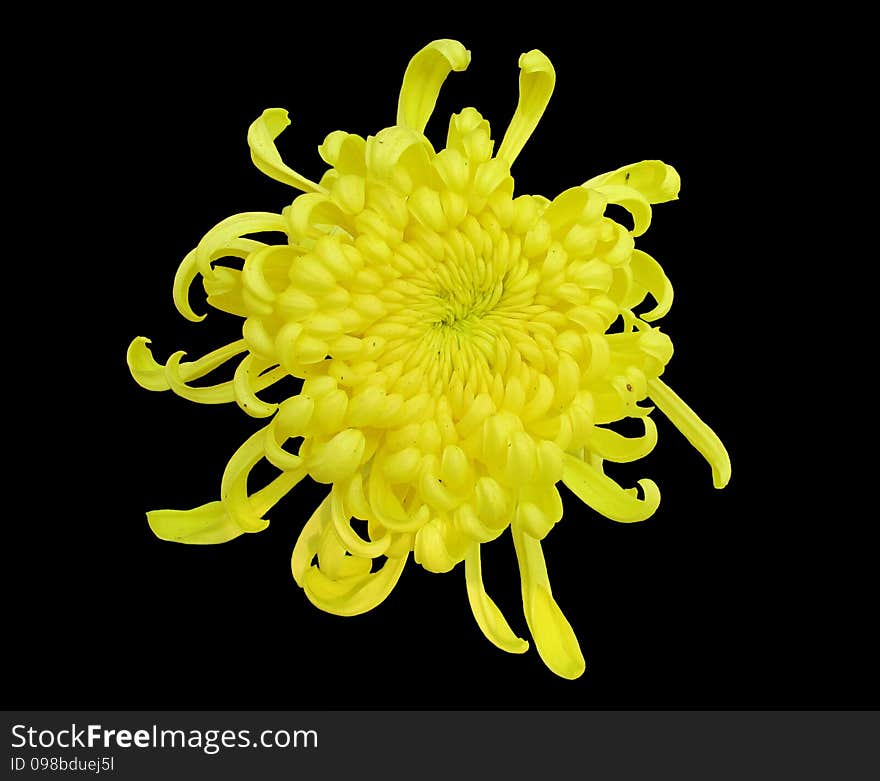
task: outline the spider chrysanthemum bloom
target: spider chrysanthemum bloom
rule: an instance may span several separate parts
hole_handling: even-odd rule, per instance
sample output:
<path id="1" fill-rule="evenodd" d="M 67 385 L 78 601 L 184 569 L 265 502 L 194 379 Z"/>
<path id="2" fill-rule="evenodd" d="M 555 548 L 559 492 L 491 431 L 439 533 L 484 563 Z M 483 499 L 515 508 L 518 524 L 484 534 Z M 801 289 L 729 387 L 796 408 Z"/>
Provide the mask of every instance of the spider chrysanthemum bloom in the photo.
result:
<path id="1" fill-rule="evenodd" d="M 551 62 L 538 50 L 521 55 L 519 105 L 495 155 L 489 125 L 473 107 L 451 117 L 445 149 L 436 151 L 423 132 L 448 72 L 466 69 L 471 55 L 459 42 L 440 39 L 415 54 L 404 75 L 396 124 L 366 139 L 337 130 L 318 149 L 330 168 L 316 184 L 284 165 L 273 141 L 289 123 L 285 110 L 269 109 L 249 128 L 248 140 L 255 165 L 269 176 L 304 192 L 280 213 L 244 213 L 225 219 L 184 259 L 174 282 L 174 301 L 186 319 L 200 320 L 189 304 L 189 287 L 201 275 L 210 306 L 243 318 L 242 338 L 191 363 L 175 352 L 163 366 L 155 362 L 144 338 L 134 339 L 127 357 L 132 374 L 145 389 L 172 391 L 200 403 L 236 402 L 248 415 L 269 421 L 239 447 L 223 473 L 219 500 L 187 511 L 161 510 L 147 514 L 153 531 L 164 540 L 215 544 L 267 527 L 266 513 L 306 475 L 331 488 L 301 532 L 292 556 L 293 576 L 315 606 L 343 616 L 371 610 L 392 591 L 410 554 L 428 571 L 447 572 L 463 561 L 470 605 L 481 631 L 500 649 L 521 654 L 529 645 L 515 634 L 483 588 L 479 547 L 511 529 L 520 570 L 525 617 L 538 651 L 552 671 L 569 679 L 581 675 L 585 664 L 575 636 L 552 595 L 540 542 L 562 517 L 559 481 L 597 512 L 619 522 L 641 521 L 657 510 L 660 492 L 650 479 L 624 490 L 603 472 L 603 460 L 628 463 L 651 452 L 657 437 L 649 398 L 710 462 L 717 488 L 729 480 L 730 462 L 721 441 L 660 378 L 674 350 L 668 337 L 650 324 L 669 311 L 673 289 L 657 261 L 633 246 L 651 220 L 651 205 L 677 197 L 678 173 L 660 161 L 643 161 L 594 178 L 553 198 L 515 194 L 510 169 L 546 108 L 556 80 Z M 273 405 L 258 393 L 287 375 L 303 380 L 299 394 Z M 249 472 L 264 458 L 280 473 L 259 491 L 248 486 Z M 237 363 L 232 380 L 209 387 L 190 384 L 233 359 Z M 644 435 L 628 439 L 607 426 L 626 417 L 641 420 Z M 604 214 L 610 202 L 630 211 L 635 226 L 630 231 Z M 244 237 L 265 231 L 286 234 L 285 243 L 268 244 Z M 240 271 L 214 262 L 229 256 L 243 261 Z M 633 311 L 650 294 L 655 308 L 636 316 Z"/>

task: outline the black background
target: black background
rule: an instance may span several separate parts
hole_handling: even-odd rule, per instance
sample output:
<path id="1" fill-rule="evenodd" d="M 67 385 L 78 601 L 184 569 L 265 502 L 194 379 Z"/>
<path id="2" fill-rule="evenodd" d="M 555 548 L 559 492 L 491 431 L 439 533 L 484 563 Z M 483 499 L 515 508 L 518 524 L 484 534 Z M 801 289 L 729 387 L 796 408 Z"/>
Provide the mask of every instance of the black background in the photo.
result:
<path id="1" fill-rule="evenodd" d="M 805 154 L 823 157 L 800 118 L 818 116 L 807 55 L 780 52 L 778 32 L 731 15 L 711 20 L 568 18 L 518 18 L 485 29 L 465 20 L 388 24 L 379 12 L 362 20 L 328 7 L 320 24 L 271 14 L 251 26 L 230 17 L 221 30 L 155 31 L 137 18 L 118 20 L 115 35 L 74 36 L 56 56 L 53 76 L 33 81 L 30 96 L 42 106 L 21 124 L 35 135 L 52 126 L 30 205 L 39 210 L 27 280 L 13 297 L 28 304 L 12 325 L 30 369 L 13 377 L 29 391 L 10 410 L 26 427 L 22 475 L 8 490 L 19 499 L 6 548 L 8 704 L 13 707 L 610 707 L 867 706 L 880 700 L 872 635 L 874 514 L 859 505 L 854 477 L 840 472 L 834 431 L 846 408 L 829 415 L 824 372 L 838 348 L 823 341 L 823 327 L 841 317 L 829 308 L 823 276 L 807 291 L 798 287 L 807 270 L 830 261 L 796 236 L 819 232 L 824 200 L 801 181 Z M 473 52 L 470 69 L 448 79 L 427 133 L 440 149 L 450 113 L 474 104 L 490 121 L 498 144 L 517 101 L 518 54 L 539 47 L 557 67 L 557 89 L 544 118 L 513 169 L 518 191 L 550 195 L 626 163 L 658 157 L 677 167 L 683 182 L 680 201 L 655 207 L 652 227 L 637 243 L 660 260 L 676 288 L 675 304 L 662 324 L 677 349 L 664 377 L 719 434 L 731 454 L 734 478 L 724 491 L 713 490 L 708 465 L 659 414 L 660 443 L 648 459 L 615 472 L 624 481 L 655 478 L 664 497 L 655 516 L 642 524 L 618 525 L 586 509 L 563 488 L 566 514 L 544 543 L 554 594 L 581 641 L 588 672 L 574 683 L 551 675 L 533 648 L 523 656 L 506 655 L 485 641 L 469 612 L 461 566 L 446 575 L 429 574 L 411 562 L 391 597 L 368 615 L 340 619 L 313 608 L 290 577 L 289 557 L 298 532 L 326 489 L 303 483 L 273 511 L 269 530 L 219 546 L 178 546 L 154 539 L 143 515 L 148 509 L 194 506 L 217 498 L 223 466 L 242 440 L 260 425 L 234 407 L 205 407 L 140 389 L 128 376 L 124 352 L 133 336 L 149 336 L 159 361 L 178 348 L 196 356 L 235 337 L 238 320 L 213 311 L 203 324 L 187 324 L 173 310 L 170 284 L 179 261 L 216 222 L 238 211 L 279 211 L 296 194 L 252 168 L 245 140 L 248 125 L 266 106 L 286 107 L 294 122 L 278 143 L 289 165 L 315 179 L 324 170 L 315 148 L 332 129 L 368 134 L 394 122 L 400 79 L 410 56 L 435 37 L 457 37 Z M 486 586 L 518 634 L 526 635 L 513 548 L 506 535 L 483 549 Z M 25 144 L 19 152 L 26 162 L 37 154 Z"/>

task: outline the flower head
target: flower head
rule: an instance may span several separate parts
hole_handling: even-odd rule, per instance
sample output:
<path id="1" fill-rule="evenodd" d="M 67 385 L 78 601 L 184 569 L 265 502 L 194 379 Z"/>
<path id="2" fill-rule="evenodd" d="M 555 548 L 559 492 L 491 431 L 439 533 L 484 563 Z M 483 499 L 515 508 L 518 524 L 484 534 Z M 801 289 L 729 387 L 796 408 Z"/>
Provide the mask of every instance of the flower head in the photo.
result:
<path id="1" fill-rule="evenodd" d="M 511 168 L 547 106 L 556 78 L 551 62 L 537 49 L 521 56 L 519 104 L 496 153 L 488 122 L 472 107 L 452 116 L 445 147 L 437 152 L 423 133 L 445 77 L 468 66 L 471 55 L 459 42 L 438 39 L 414 55 L 403 78 L 396 124 L 366 138 L 336 130 L 318 148 L 329 168 L 317 184 L 285 165 L 273 141 L 290 122 L 283 109 L 269 109 L 249 127 L 252 161 L 265 174 L 304 192 L 279 213 L 243 213 L 218 223 L 183 261 L 174 282 L 174 301 L 184 318 L 201 321 L 189 303 L 189 287 L 201 275 L 209 306 L 243 318 L 242 338 L 192 362 L 178 352 L 160 366 L 142 336 L 132 341 L 127 358 L 133 376 L 145 389 L 171 391 L 200 404 L 235 402 L 250 416 L 269 421 L 236 450 L 223 474 L 219 500 L 187 511 L 161 510 L 147 514 L 152 530 L 163 539 L 196 544 L 218 543 L 267 528 L 266 513 L 306 475 L 331 488 L 301 532 L 292 554 L 293 576 L 314 604 L 331 613 L 351 616 L 372 609 L 392 591 L 409 556 L 431 572 L 447 572 L 463 561 L 468 597 L 478 625 L 495 646 L 517 654 L 527 649 L 482 587 L 480 547 L 510 529 L 519 562 L 525 618 L 541 657 L 555 674 L 575 679 L 585 667 L 575 635 L 553 598 L 540 542 L 561 518 L 560 480 L 591 508 L 618 522 L 643 521 L 657 509 L 660 491 L 650 479 L 625 490 L 603 472 L 603 461 L 635 461 L 650 452 L 658 438 L 649 398 L 710 462 L 717 488 L 730 479 L 730 461 L 719 439 L 660 378 L 674 350 L 670 339 L 653 325 L 672 305 L 672 287 L 657 261 L 633 245 L 651 222 L 651 205 L 676 198 L 680 181 L 675 169 L 659 161 L 643 161 L 591 179 L 553 198 L 515 194 Z M 303 380 L 300 392 L 276 405 L 260 398 L 260 392 L 288 375 Z M 264 458 L 279 471 L 261 490 L 249 491 L 248 474 Z M 209 386 L 191 384 L 228 361 L 236 361 L 232 380 Z M 639 419 L 645 433 L 628 439 L 607 426 L 626 417 Z M 610 202 L 631 212 L 632 231 L 604 214 Z M 245 237 L 266 231 L 285 235 L 283 243 L 269 244 Z M 242 259 L 240 270 L 214 262 L 229 257 Z M 650 295 L 655 304 L 648 312 L 633 312 Z"/>

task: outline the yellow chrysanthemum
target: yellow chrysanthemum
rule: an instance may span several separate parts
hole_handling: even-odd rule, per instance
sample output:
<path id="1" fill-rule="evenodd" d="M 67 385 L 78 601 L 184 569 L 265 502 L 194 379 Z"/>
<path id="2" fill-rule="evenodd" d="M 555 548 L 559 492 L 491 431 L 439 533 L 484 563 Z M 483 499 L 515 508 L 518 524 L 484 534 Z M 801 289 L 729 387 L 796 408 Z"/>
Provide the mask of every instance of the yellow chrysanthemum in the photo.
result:
<path id="1" fill-rule="evenodd" d="M 266 512 L 307 475 L 332 487 L 303 529 L 292 553 L 293 576 L 315 606 L 339 615 L 363 614 L 389 596 L 411 552 L 431 572 L 447 572 L 463 561 L 470 605 L 481 630 L 498 648 L 518 654 L 527 649 L 483 589 L 479 547 L 511 528 L 520 570 L 525 617 L 540 654 L 552 671 L 568 679 L 581 675 L 585 665 L 575 635 L 553 598 L 540 542 L 561 518 L 560 480 L 596 512 L 621 523 L 645 520 L 659 505 L 659 490 L 651 480 L 639 480 L 640 490 L 622 488 L 603 472 L 603 460 L 628 463 L 649 454 L 658 438 L 648 397 L 711 463 L 715 487 L 727 484 L 731 465 L 721 441 L 660 378 L 674 350 L 668 337 L 650 324 L 666 314 L 672 302 L 672 287 L 658 263 L 633 245 L 651 222 L 651 205 L 676 199 L 680 181 L 675 169 L 659 161 L 643 161 L 591 179 L 549 200 L 539 196 L 515 196 L 510 169 L 546 108 L 555 83 L 554 67 L 539 50 L 521 55 L 519 104 L 495 156 L 489 125 L 473 107 L 451 117 L 445 148 L 437 153 L 423 132 L 447 74 L 467 68 L 471 55 L 458 41 L 437 40 L 417 53 L 404 73 L 396 124 L 366 138 L 337 130 L 318 149 L 330 168 L 316 184 L 284 165 L 273 141 L 290 122 L 284 109 L 267 109 L 248 131 L 253 164 L 269 176 L 304 192 L 280 213 L 240 213 L 215 226 L 183 261 L 174 283 L 174 300 L 183 317 L 197 322 L 187 291 L 200 274 L 211 306 L 243 318 L 242 338 L 190 363 L 177 351 L 163 367 L 154 360 L 144 337 L 131 343 L 127 362 L 137 383 L 202 403 L 236 402 L 250 416 L 270 420 L 233 454 L 222 477 L 220 500 L 187 511 L 161 510 L 147 514 L 152 530 L 162 539 L 199 544 L 220 543 L 267 527 Z M 273 405 L 257 394 L 288 375 L 304 380 L 299 394 Z M 268 485 L 251 494 L 247 476 L 263 458 L 280 471 Z M 232 359 L 238 360 L 232 380 L 207 387 L 190 384 Z M 645 434 L 627 439 L 606 425 L 627 417 L 641 420 Z M 633 231 L 604 215 L 608 203 L 619 204 L 633 215 Z M 244 237 L 265 231 L 286 234 L 287 242 L 276 246 Z M 650 293 L 657 306 L 639 316 L 632 311 Z M 241 271 L 214 262 L 228 256 L 242 259 Z"/>

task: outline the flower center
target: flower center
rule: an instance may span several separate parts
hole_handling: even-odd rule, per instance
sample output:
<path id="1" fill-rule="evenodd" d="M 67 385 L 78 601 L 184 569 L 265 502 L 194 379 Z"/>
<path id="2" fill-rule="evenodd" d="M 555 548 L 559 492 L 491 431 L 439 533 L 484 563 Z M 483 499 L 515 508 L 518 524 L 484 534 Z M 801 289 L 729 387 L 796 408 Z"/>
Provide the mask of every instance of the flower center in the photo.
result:
<path id="1" fill-rule="evenodd" d="M 441 313 L 438 319 L 432 323 L 435 327 L 452 329 L 464 334 L 469 334 L 472 329 L 480 325 L 484 316 L 492 310 L 501 298 L 503 294 L 503 283 L 500 279 L 495 284 L 467 289 L 440 290 L 436 295 Z"/>
<path id="2" fill-rule="evenodd" d="M 420 381 L 414 384 L 413 391 L 427 390 L 434 395 L 445 395 L 454 386 L 469 386 L 474 394 L 492 387 L 504 362 L 500 354 L 509 352 L 510 329 L 520 327 L 534 301 L 534 280 L 528 277 L 528 262 L 521 254 L 521 239 L 500 229 L 490 232 L 477 227 L 477 219 L 472 216 L 471 236 L 459 231 L 451 241 L 448 233 L 445 242 L 438 236 L 433 252 L 426 252 L 424 264 L 398 279 L 390 281 L 377 295 L 388 305 L 386 315 L 372 327 L 388 340 L 382 355 L 377 358 L 380 365 L 403 358 L 407 371 L 414 369 Z"/>

